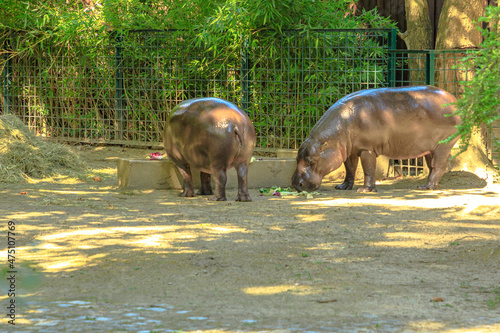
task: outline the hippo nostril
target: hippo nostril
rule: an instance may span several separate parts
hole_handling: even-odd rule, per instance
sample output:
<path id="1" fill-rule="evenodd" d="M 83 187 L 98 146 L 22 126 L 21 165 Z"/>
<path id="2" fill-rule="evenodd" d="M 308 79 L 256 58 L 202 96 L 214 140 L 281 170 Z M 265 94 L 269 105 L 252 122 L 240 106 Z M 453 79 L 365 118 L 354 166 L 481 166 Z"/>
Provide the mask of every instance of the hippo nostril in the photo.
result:
<path id="1" fill-rule="evenodd" d="M 302 179 L 299 183 L 299 186 L 302 187 L 303 186 L 303 182 Z"/>

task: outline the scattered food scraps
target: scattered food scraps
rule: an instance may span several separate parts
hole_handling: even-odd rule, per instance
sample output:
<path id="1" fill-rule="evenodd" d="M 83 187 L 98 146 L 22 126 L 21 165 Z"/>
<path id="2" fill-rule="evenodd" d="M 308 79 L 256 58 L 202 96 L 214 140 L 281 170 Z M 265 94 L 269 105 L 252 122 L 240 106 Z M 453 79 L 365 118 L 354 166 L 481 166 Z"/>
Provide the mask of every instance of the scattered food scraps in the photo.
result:
<path id="1" fill-rule="evenodd" d="M 259 188 L 260 196 L 276 196 L 280 197 L 285 196 L 304 196 L 308 199 L 313 199 L 315 194 L 316 195 L 320 195 L 323 193 L 315 192 L 311 192 L 303 191 L 301 192 L 295 191 L 289 187 L 285 188 L 278 187 L 276 186 L 272 186 L 274 187 L 266 188 Z"/>
<path id="2" fill-rule="evenodd" d="M 250 162 L 251 163 L 253 163 L 255 161 L 261 161 L 264 159 L 260 158 L 256 158 L 253 156 L 252 155 Z"/>
<path id="3" fill-rule="evenodd" d="M 163 159 L 163 154 L 159 152 L 154 152 L 156 153 L 150 153 L 149 158 L 151 160 L 156 160 Z"/>

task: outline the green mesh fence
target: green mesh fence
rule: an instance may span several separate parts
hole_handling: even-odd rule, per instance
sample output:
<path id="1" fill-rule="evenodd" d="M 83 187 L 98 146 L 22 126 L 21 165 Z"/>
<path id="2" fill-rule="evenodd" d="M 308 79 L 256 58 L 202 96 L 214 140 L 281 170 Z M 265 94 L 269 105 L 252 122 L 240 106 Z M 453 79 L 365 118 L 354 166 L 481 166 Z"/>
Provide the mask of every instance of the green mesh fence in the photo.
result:
<path id="1" fill-rule="evenodd" d="M 249 61 L 253 66 L 250 72 L 250 103 L 247 109 L 257 129 L 257 146 L 261 148 L 298 148 L 314 125 L 328 108 L 340 98 L 354 91 L 374 87 L 384 87 L 387 83 L 387 31 L 381 30 L 321 30 L 314 36 L 304 36 L 297 32 L 287 32 L 271 45 L 266 45 L 253 51 Z"/>
<path id="2" fill-rule="evenodd" d="M 63 48 L 54 46 L 47 42 L 38 44 L 28 56 L 8 58 L 9 53 L 4 53 L 2 94 L 2 113 L 15 113 L 38 134 L 63 140 L 87 141 L 91 142 L 108 141 L 115 138 L 116 120 L 115 103 L 115 77 L 109 54 L 114 48 L 111 41 L 104 36 L 90 35 L 77 41 L 70 47 Z M 25 46 L 17 39 L 17 35 L 13 34 L 7 51 L 21 49 Z"/>
<path id="3" fill-rule="evenodd" d="M 257 149 L 268 151 L 279 149 L 297 149 L 324 112 L 341 97 L 357 90 L 376 87 L 426 84 L 440 86 L 459 97 L 463 90 L 463 83 L 472 77 L 475 69 L 473 63 L 465 63 L 461 60 L 469 50 L 394 50 L 396 31 L 391 29 L 316 30 L 306 34 L 299 31 L 287 31 L 272 38 L 264 33 L 255 34 L 248 38 L 243 48 L 219 55 L 196 44 L 196 37 L 179 30 L 158 31 L 144 30 L 121 35 L 114 33 L 90 34 L 63 47 L 53 45 L 47 40 L 22 57 L 9 56 L 24 47 L 14 33 L 1 43 L 3 50 L 0 65 L 2 76 L 0 83 L 0 113 L 15 113 L 39 134 L 67 141 L 154 146 L 161 145 L 163 124 L 170 110 L 180 102 L 190 98 L 210 96 L 224 98 L 237 104 L 247 112 L 254 123 L 257 134 Z M 395 161 L 402 166 L 422 166 L 420 161 Z"/>
<path id="4" fill-rule="evenodd" d="M 5 43 L 5 55 L 2 61 L 3 79 L 0 84 L 2 112 L 15 113 L 40 134 L 66 141 L 118 143 L 153 146 L 161 144 L 163 124 L 170 110 L 178 103 L 189 98 L 213 96 L 223 98 L 236 103 L 246 111 L 254 122 L 257 133 L 257 148 L 267 150 L 282 148 L 297 148 L 326 109 L 339 98 L 356 90 L 387 85 L 387 54 L 389 35 L 396 32 L 386 29 L 359 29 L 355 30 L 317 30 L 306 35 L 296 31 L 290 31 L 274 38 L 256 34 L 246 44 L 244 48 L 220 55 L 196 45 L 196 38 L 183 31 L 133 31 L 125 35 L 112 34 L 87 36 L 66 47 L 53 46 L 48 40 L 23 58 L 15 57 L 7 61 L 9 52 L 24 47 L 15 43 Z M 13 35 L 10 41 L 18 40 Z"/>
<path id="5" fill-rule="evenodd" d="M 436 86 L 442 88 L 460 98 L 464 91 L 464 83 L 473 78 L 475 74 L 476 69 L 474 61 L 466 61 L 462 60 L 467 56 L 476 54 L 476 50 L 389 50 L 388 53 L 391 60 L 388 77 L 390 86 L 403 86 L 424 84 Z M 419 174 L 423 172 L 424 166 L 423 158 L 418 159 L 404 160 L 391 160 L 391 166 L 392 176 Z M 488 156 L 498 168 L 500 165 L 500 152 L 495 151 L 494 143 L 495 139 L 500 137 L 500 121 L 493 124 L 488 130 L 488 134 L 486 140 Z"/>
<path id="6" fill-rule="evenodd" d="M 475 67 L 473 62 L 466 62 L 461 59 L 470 54 L 474 54 L 476 50 L 389 50 L 389 57 L 392 59 L 390 71 L 390 86 L 401 86 L 425 84 L 440 87 L 455 95 L 458 98 L 463 93 L 464 83 L 472 78 L 475 72 Z"/>

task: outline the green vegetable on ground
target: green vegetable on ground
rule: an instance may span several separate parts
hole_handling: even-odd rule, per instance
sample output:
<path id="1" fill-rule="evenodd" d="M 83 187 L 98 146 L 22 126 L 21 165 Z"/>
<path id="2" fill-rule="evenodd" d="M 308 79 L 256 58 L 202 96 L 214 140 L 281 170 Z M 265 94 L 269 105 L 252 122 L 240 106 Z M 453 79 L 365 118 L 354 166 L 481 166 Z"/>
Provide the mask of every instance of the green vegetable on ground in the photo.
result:
<path id="1" fill-rule="evenodd" d="M 277 186 L 273 186 L 269 188 L 260 188 L 259 191 L 261 196 L 280 196 L 278 197 L 285 196 L 304 196 L 308 199 L 312 199 L 314 195 L 322 195 L 322 193 L 318 192 L 309 192 L 305 191 L 299 192 L 289 187 L 283 188 Z"/>

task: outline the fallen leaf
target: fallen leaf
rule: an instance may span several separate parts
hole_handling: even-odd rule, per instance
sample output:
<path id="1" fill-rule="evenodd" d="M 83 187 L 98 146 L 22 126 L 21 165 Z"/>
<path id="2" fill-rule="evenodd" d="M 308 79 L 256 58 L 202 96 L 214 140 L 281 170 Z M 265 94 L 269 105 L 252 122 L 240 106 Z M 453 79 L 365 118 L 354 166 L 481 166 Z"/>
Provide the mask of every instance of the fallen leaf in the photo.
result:
<path id="1" fill-rule="evenodd" d="M 99 176 L 95 176 L 94 175 L 93 180 L 97 182 L 101 182 L 102 180 Z"/>
<path id="2" fill-rule="evenodd" d="M 443 298 L 439 297 L 435 297 L 431 299 L 431 302 L 443 302 L 444 300 Z"/>
<path id="3" fill-rule="evenodd" d="M 29 193 L 25 192 L 20 192 L 21 195 L 26 195 Z"/>
<path id="4" fill-rule="evenodd" d="M 330 303 L 337 302 L 337 300 L 335 299 L 331 299 L 333 300 L 318 300 L 315 302 L 323 304 L 326 303 Z"/>

